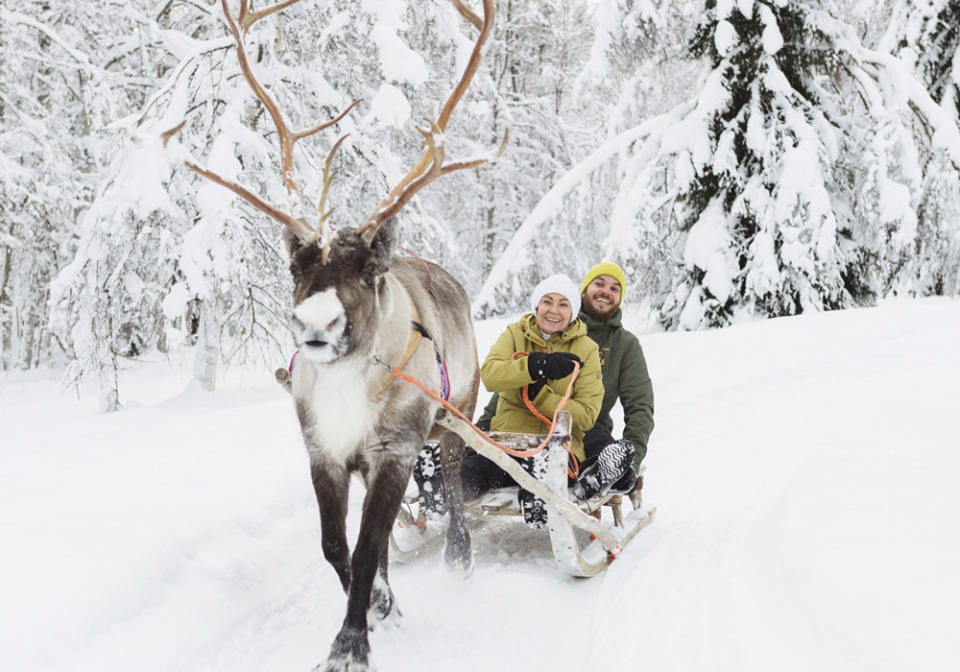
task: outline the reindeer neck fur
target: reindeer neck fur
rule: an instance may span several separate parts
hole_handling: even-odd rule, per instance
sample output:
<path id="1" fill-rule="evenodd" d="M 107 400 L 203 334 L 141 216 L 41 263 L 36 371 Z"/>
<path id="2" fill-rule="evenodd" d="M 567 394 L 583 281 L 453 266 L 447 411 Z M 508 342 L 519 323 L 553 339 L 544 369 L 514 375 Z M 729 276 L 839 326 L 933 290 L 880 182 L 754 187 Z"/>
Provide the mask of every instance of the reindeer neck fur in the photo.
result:
<path id="1" fill-rule="evenodd" d="M 375 329 L 375 337 L 365 340 L 370 345 L 329 363 L 318 363 L 305 359 L 297 361 L 292 378 L 292 389 L 306 445 L 311 457 L 318 453 L 341 464 L 346 464 L 355 453 L 369 443 L 376 442 L 377 422 L 384 404 L 390 401 L 389 396 L 380 397 L 390 375 L 374 363 L 375 357 L 391 365 L 398 365 L 406 349 L 411 332 L 412 306 L 409 296 L 399 281 L 389 272 L 384 275 L 384 287 L 378 295 L 374 324 L 353 325 L 353 329 Z"/>

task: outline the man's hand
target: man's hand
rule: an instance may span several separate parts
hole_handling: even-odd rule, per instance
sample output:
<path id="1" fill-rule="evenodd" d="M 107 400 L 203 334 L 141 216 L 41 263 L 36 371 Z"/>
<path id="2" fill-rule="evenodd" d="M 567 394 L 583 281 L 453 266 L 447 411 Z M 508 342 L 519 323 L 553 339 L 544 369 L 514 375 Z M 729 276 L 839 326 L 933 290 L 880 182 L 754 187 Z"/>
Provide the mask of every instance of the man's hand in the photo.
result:
<path id="1" fill-rule="evenodd" d="M 573 373 L 576 364 L 583 364 L 577 355 L 567 352 L 558 352 L 554 353 L 531 353 L 527 359 L 528 370 L 531 377 L 537 381 L 562 379 Z"/>

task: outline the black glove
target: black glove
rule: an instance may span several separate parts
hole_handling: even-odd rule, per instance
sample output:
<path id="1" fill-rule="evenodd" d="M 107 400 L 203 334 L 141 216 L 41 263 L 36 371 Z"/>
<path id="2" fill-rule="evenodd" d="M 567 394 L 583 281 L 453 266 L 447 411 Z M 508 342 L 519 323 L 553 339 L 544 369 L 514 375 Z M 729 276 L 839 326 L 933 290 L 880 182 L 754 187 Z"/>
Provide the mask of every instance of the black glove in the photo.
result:
<path id="1" fill-rule="evenodd" d="M 569 376 L 574 370 L 574 362 L 581 364 L 579 357 L 572 353 L 566 352 L 558 352 L 554 353 L 531 353 L 527 359 L 528 370 L 531 377 L 535 380 L 541 381 L 546 380 L 557 380 Z"/>
<path id="2" fill-rule="evenodd" d="M 528 397 L 531 401 L 536 398 L 539 393 L 547 381 L 543 380 L 538 380 L 527 385 L 527 391 Z"/>

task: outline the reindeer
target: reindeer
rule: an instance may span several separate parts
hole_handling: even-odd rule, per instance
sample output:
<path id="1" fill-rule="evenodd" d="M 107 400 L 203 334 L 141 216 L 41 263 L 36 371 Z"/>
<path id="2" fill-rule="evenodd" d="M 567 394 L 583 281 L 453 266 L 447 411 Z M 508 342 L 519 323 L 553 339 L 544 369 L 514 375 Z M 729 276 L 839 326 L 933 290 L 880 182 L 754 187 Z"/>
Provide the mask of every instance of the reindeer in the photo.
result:
<path id="1" fill-rule="evenodd" d="M 347 595 L 347 613 L 323 669 L 329 672 L 369 670 L 368 627 L 383 619 L 400 617 L 387 573 L 388 539 L 417 455 L 425 440 L 439 440 L 451 516 L 444 555 L 448 564 L 467 573 L 473 565 L 470 538 L 465 524 L 459 470 L 464 445 L 460 438 L 437 424 L 439 404 L 406 381 L 396 381 L 382 363 L 398 367 L 438 392 L 444 384 L 441 363 L 449 373 L 449 401 L 468 418 L 473 414 L 479 381 L 476 346 L 466 292 L 452 276 L 437 265 L 394 256 L 397 240 L 396 214 L 420 190 L 441 175 L 482 165 L 489 157 L 444 165 L 443 131 L 479 65 L 483 45 L 493 28 L 493 0 L 484 0 L 482 20 L 459 0 L 452 0 L 457 9 L 480 31 L 468 67 L 436 119 L 419 130 L 426 148 L 420 160 L 359 228 L 340 230 L 332 240 L 325 240 L 322 227 L 332 211 L 325 211 L 333 157 L 343 138 L 333 145 L 325 163 L 318 229 L 311 228 L 301 212 L 302 195 L 294 171 L 293 150 L 296 142 L 338 122 L 358 101 L 331 121 L 303 131 L 292 131 L 272 98 L 253 76 L 242 39 L 251 24 L 298 1 L 288 0 L 254 12 L 241 0 L 239 16 L 233 17 L 226 0 L 220 2 L 235 40 L 237 57 L 248 84 L 272 117 L 279 138 L 283 179 L 292 204 L 290 213 L 272 206 L 248 190 L 188 160 L 186 167 L 229 189 L 286 226 L 285 236 L 294 284 L 292 330 L 299 352 L 288 380 L 309 458 L 312 480 L 320 511 L 323 555 L 334 568 Z M 351 558 L 345 530 L 348 487 L 351 473 L 359 473 L 366 486 L 360 532 Z M 163 134 L 164 144 L 182 125 Z"/>

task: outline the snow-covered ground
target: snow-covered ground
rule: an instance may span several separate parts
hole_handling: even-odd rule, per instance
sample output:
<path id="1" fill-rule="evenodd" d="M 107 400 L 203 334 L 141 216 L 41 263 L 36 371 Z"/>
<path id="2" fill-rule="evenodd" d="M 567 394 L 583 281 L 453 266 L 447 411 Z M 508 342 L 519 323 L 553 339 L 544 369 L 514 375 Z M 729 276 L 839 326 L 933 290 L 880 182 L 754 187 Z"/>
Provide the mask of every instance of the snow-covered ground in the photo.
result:
<path id="1" fill-rule="evenodd" d="M 960 301 L 928 300 L 885 304 L 878 308 L 771 320 L 712 332 L 647 334 L 642 339 L 657 394 L 656 427 L 649 450 L 646 500 L 659 508 L 657 519 L 605 573 L 588 580 L 565 578 L 554 569 L 546 533 L 531 532 L 515 521 L 488 525 L 475 534 L 476 570 L 467 582 L 446 572 L 438 551 L 390 571 L 404 617 L 402 624 L 372 633 L 373 658 L 381 671 L 600 670 L 844 670 L 956 670 L 960 664 L 960 540 L 954 526 L 959 507 Z M 212 395 L 188 387 L 189 365 L 170 361 L 145 366 L 125 376 L 125 411 L 98 415 L 94 399 L 63 394 L 53 376 L 10 374 L 0 379 L 0 670 L 231 670 L 307 670 L 323 659 L 343 617 L 345 600 L 332 569 L 322 560 L 318 517 L 292 405 L 266 370 L 235 375 Z M 477 325 L 482 354 L 505 324 L 501 319 Z M 351 520 L 355 530 L 363 488 L 353 486 Z"/>

